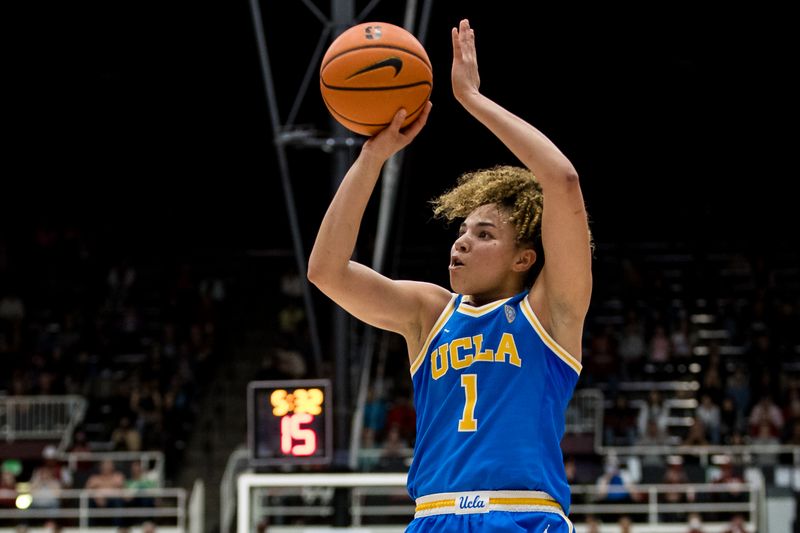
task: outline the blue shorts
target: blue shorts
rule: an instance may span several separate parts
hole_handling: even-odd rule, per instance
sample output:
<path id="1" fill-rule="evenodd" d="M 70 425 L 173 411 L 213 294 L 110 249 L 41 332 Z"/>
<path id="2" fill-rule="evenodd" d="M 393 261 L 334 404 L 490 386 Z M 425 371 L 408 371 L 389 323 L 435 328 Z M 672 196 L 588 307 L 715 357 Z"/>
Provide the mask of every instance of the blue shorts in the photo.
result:
<path id="1" fill-rule="evenodd" d="M 574 533 L 573 524 L 561 514 L 545 512 L 520 512 L 492 511 L 487 513 L 473 514 L 442 514 L 415 518 L 406 529 L 406 533 L 425 533 L 429 532 L 444 533 Z"/>

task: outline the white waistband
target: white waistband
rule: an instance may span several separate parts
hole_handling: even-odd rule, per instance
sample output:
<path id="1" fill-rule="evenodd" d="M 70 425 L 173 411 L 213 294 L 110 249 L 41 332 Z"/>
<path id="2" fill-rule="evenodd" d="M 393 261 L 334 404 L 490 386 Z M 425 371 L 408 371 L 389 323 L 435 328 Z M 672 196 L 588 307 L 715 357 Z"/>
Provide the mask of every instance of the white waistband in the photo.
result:
<path id="1" fill-rule="evenodd" d="M 549 512 L 563 515 L 563 511 L 559 503 L 547 493 L 538 491 L 503 490 L 505 491 L 479 491 L 439 493 L 424 496 L 416 499 L 416 507 L 415 518 L 441 514 L 465 514 L 484 513 L 492 511 L 521 512 Z"/>

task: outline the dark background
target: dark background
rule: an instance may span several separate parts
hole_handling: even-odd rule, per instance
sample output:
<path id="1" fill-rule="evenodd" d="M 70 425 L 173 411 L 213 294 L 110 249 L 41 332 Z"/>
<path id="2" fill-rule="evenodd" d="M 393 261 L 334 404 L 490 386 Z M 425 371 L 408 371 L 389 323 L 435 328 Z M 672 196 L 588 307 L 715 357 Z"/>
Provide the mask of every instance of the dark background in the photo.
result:
<path id="1" fill-rule="evenodd" d="M 579 171 L 597 241 L 726 239 L 745 242 L 791 239 L 793 196 L 788 193 L 795 168 L 792 113 L 797 92 L 790 79 L 798 59 L 789 46 L 788 14 L 754 6 L 703 8 L 672 3 L 624 9 L 563 5 L 558 9 L 531 2 L 451 2 L 435 1 L 425 44 L 434 67 L 433 113 L 427 127 L 406 154 L 394 236 L 397 249 L 451 239 L 451 231 L 431 221 L 427 201 L 452 183 L 466 169 L 513 161 L 495 139 L 454 103 L 449 86 L 450 28 L 466 16 L 476 30 L 483 91 L 539 128 L 560 146 Z M 146 247 L 159 240 L 169 245 L 232 248 L 290 248 L 291 241 L 248 3 L 238 0 L 225 2 L 117 2 L 62 6 L 34 15 L 12 48 L 9 163 L 5 171 L 2 228 L 8 233 L 42 222 L 114 226 L 121 236 Z M 323 26 L 299 0 L 261 2 L 261 6 L 280 102 L 281 120 L 285 120 Z M 297 205 L 302 217 L 306 254 L 331 193 L 331 156 L 316 150 L 291 150 L 290 160 Z M 314 81 L 297 120 L 325 131 L 328 118 Z M 382 0 L 366 18 L 402 24 L 404 2 Z M 313 2 L 327 15 L 329 2 Z"/>

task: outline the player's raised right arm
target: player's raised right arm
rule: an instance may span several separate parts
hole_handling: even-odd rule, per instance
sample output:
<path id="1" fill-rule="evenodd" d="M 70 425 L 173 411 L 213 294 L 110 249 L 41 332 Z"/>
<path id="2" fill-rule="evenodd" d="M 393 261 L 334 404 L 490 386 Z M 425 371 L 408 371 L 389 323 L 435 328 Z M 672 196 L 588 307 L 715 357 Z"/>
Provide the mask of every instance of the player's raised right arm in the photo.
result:
<path id="1" fill-rule="evenodd" d="M 410 143 L 425 124 L 430 108 L 429 103 L 419 118 L 405 129 L 399 130 L 405 116 L 405 111 L 398 112 L 390 126 L 366 141 L 358 157 L 345 176 L 323 219 L 309 259 L 307 278 L 330 298 L 355 317 L 373 326 L 403 334 L 412 344 L 414 339 L 428 333 L 417 331 L 424 327 L 426 313 L 431 297 L 441 300 L 446 290 L 434 285 L 408 281 L 394 281 L 365 266 L 351 260 L 363 215 L 383 165 L 389 157 Z"/>

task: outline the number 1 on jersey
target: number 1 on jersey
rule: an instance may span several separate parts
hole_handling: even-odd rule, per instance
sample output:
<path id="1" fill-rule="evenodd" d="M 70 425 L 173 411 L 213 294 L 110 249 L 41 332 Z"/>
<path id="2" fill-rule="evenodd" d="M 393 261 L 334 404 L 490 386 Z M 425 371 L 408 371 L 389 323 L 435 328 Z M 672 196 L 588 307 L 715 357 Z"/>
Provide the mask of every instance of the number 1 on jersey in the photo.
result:
<path id="1" fill-rule="evenodd" d="M 477 421 L 474 417 L 477 398 L 477 374 L 461 374 L 461 385 L 465 390 L 465 403 L 462 417 L 458 423 L 458 432 L 473 432 L 477 430 Z"/>

